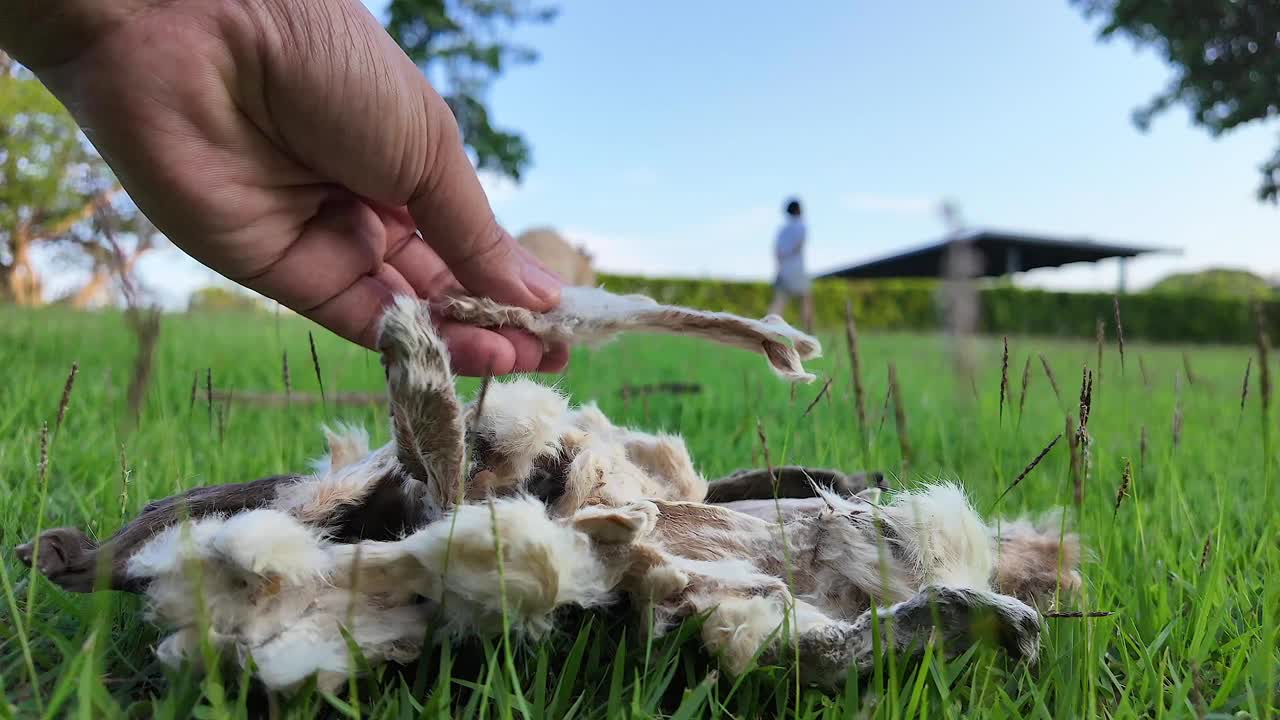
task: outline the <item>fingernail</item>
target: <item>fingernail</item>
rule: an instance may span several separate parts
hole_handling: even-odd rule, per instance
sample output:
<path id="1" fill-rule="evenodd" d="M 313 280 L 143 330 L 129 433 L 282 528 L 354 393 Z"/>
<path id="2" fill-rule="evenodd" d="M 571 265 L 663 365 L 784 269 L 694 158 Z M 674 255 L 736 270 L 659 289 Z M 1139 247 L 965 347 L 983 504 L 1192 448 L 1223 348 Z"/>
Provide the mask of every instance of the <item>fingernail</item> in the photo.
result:
<path id="1" fill-rule="evenodd" d="M 560 299 L 560 291 L 563 281 L 549 272 L 535 264 L 525 263 L 522 273 L 522 279 L 531 292 L 550 307 L 558 306 Z"/>

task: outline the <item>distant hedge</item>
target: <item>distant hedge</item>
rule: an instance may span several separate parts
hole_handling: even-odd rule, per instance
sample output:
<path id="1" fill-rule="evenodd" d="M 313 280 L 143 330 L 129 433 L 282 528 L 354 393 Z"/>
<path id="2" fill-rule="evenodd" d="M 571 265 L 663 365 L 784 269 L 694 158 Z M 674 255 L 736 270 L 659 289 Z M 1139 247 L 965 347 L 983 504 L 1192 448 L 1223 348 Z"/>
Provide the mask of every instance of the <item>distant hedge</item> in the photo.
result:
<path id="1" fill-rule="evenodd" d="M 1256 339 L 1252 301 L 1232 298 L 1163 293 L 1130 293 L 1120 297 L 1125 338 L 1173 342 L 1250 344 Z M 1094 338 L 1098 318 L 1106 321 L 1108 338 L 1114 334 L 1113 294 L 1103 293 L 1067 293 L 1020 289 L 1007 286 L 980 287 L 980 330 L 985 333 Z M 850 301 L 860 328 L 879 330 L 928 330 L 942 327 L 941 283 L 927 280 L 826 281 L 814 282 L 816 321 L 820 328 L 830 329 L 842 326 L 845 301 Z M 689 279 L 667 279 L 605 274 L 597 280 L 612 292 L 639 293 L 667 302 L 758 317 L 766 313 L 773 289 L 766 283 Z M 1280 339 L 1280 300 L 1263 301 L 1270 339 Z M 793 306 L 787 315 L 794 323 L 798 309 Z"/>

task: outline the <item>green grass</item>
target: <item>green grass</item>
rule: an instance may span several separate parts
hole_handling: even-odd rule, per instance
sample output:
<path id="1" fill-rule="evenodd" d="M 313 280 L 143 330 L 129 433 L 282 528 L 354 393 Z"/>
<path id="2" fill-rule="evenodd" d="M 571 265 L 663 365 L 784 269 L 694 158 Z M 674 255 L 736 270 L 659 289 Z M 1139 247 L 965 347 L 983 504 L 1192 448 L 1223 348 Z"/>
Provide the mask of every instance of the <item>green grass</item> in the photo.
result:
<path id="1" fill-rule="evenodd" d="M 317 391 L 306 335 L 314 327 L 300 319 L 234 315 L 166 318 L 149 395 L 137 431 L 121 432 L 133 347 L 121 316 L 0 310 L 0 537 L 3 548 L 0 607 L 0 716 L 237 717 L 271 708 L 286 716 L 523 718 L 634 717 L 1105 717 L 1276 716 L 1280 670 L 1280 521 L 1275 462 L 1265 455 L 1255 359 L 1248 404 L 1240 411 L 1241 380 L 1251 348 L 1189 348 L 1195 383 L 1182 382 L 1182 443 L 1173 444 L 1174 374 L 1183 370 L 1181 350 L 1129 343 L 1124 374 L 1113 344 L 1095 386 L 1084 506 L 1066 514 L 1092 552 L 1084 564 L 1087 592 L 1072 607 L 1115 612 L 1106 618 L 1050 620 L 1039 665 L 1027 668 L 983 647 L 946 662 L 932 653 L 919 662 L 885 656 L 871 677 L 834 695 L 796 689 L 787 668 L 761 668 L 738 680 L 717 674 L 699 649 L 694 624 L 651 644 L 619 616 L 570 616 L 548 642 L 429 650 L 417 667 L 378 673 L 337 698 L 308 690 L 293 698 L 267 698 L 236 673 L 165 673 L 149 652 L 160 634 L 141 619 L 138 599 L 115 594 L 71 595 L 27 574 L 10 550 L 43 528 L 71 524 L 105 537 L 149 501 L 196 485 L 240 481 L 297 469 L 324 450 L 319 425 L 329 419 L 362 422 L 380 443 L 388 436 L 382 408 L 257 408 L 232 404 L 221 432 L 200 391 L 191 405 L 192 379 L 211 367 L 215 387 L 245 391 L 281 390 L 281 353 L 287 349 L 296 393 Z M 579 402 L 594 399 L 617 422 L 684 433 L 699 469 L 710 477 L 760 463 L 756 418 L 767 432 L 772 461 L 890 470 L 905 485 L 941 476 L 961 479 L 984 513 L 1024 466 L 1059 432 L 1075 407 L 1082 366 L 1097 364 L 1094 344 L 1012 338 L 1010 376 L 1014 399 L 999 420 L 999 340 L 981 344 L 975 386 L 955 380 L 945 338 L 877 334 L 862 340 L 870 425 L 866 447 L 858 438 L 844 340 L 826 336 L 827 357 L 812 366 L 835 379 L 828 399 L 800 418 L 821 383 L 790 393 L 755 356 L 691 341 L 630 337 L 595 353 L 578 352 L 561 384 Z M 1072 504 L 1067 445 L 1062 441 L 1001 504 L 1005 516 Z M 325 392 L 383 390 L 378 358 L 317 331 Z M 908 477 L 903 478 L 894 419 L 880 420 L 889 361 L 897 365 L 913 454 Z M 74 360 L 80 368 L 65 423 L 52 439 L 44 481 L 37 472 L 41 423 L 53 425 L 66 372 Z M 697 381 L 702 394 L 624 402 L 617 392 L 624 382 Z M 1134 465 L 1134 488 L 1117 512 L 1113 503 L 1125 457 Z M 1034 355 L 1049 357 L 1064 395 L 1058 404 Z M 1025 415 L 1017 411 L 1023 361 L 1033 358 Z M 1144 462 L 1139 447 L 1144 426 L 1150 441 Z M 1149 389 L 1139 371 L 1139 355 L 1148 369 Z M 122 485 L 122 446 L 129 482 Z"/>

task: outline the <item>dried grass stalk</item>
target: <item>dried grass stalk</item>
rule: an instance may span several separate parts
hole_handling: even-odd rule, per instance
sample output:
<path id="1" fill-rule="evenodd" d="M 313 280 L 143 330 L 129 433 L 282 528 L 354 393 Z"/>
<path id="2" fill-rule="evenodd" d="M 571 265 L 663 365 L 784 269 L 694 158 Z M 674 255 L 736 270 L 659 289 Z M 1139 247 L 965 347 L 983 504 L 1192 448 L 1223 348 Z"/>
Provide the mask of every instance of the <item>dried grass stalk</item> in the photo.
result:
<path id="1" fill-rule="evenodd" d="M 906 416 L 895 364 L 891 362 L 888 370 L 890 390 L 893 398 L 896 429 L 899 441 L 903 469 L 902 474 L 905 479 L 912 454 L 909 440 Z"/>
<path id="2" fill-rule="evenodd" d="M 1044 613 L 1044 617 L 1056 619 L 1088 619 L 1108 617 L 1115 613 L 1112 611 L 1051 611 Z"/>
<path id="3" fill-rule="evenodd" d="M 1151 386 L 1149 374 L 1143 356 L 1139 355 L 1138 357 L 1139 367 L 1143 382 L 1144 388 L 1150 389 Z"/>
<path id="4" fill-rule="evenodd" d="M 296 394 L 288 398 L 283 393 L 221 390 L 215 388 L 212 392 L 213 402 L 226 402 L 229 406 L 233 400 L 236 404 L 267 407 L 288 407 L 292 403 L 303 405 L 319 405 L 322 401 L 318 394 Z M 349 406 L 356 407 L 385 405 L 388 401 L 387 393 L 340 392 L 327 399 L 336 406 Z"/>
<path id="5" fill-rule="evenodd" d="M 1176 448 L 1179 446 L 1182 433 L 1183 423 L 1181 376 L 1175 372 L 1175 405 L 1172 420 L 1172 425 L 1171 429 L 1173 446 Z"/>
<path id="6" fill-rule="evenodd" d="M 887 417 L 889 413 L 890 403 L 893 391 L 892 385 L 887 385 L 877 430 L 877 436 L 882 432 Z"/>
<path id="7" fill-rule="evenodd" d="M 217 419 L 218 441 L 220 445 L 223 443 L 225 436 L 227 410 L 228 404 L 226 403 L 219 403 L 217 406 Z"/>
<path id="8" fill-rule="evenodd" d="M 814 408 L 828 393 L 833 379 L 829 377 L 813 400 L 811 401 L 802 414 L 801 419 L 806 418 Z"/>
<path id="9" fill-rule="evenodd" d="M 1120 304 L 1118 296 L 1113 296 L 1113 308 L 1116 327 L 1118 347 L 1123 378 L 1125 371 L 1125 348 L 1123 328 L 1121 316 Z"/>
<path id="10" fill-rule="evenodd" d="M 845 323 L 846 337 L 851 365 L 851 371 L 855 409 L 860 430 L 865 434 L 867 427 L 867 422 L 865 402 L 865 391 L 862 380 L 858 336 L 851 301 L 846 300 L 845 309 Z"/>
<path id="11" fill-rule="evenodd" d="M 1181 353 L 1184 371 L 1187 379 L 1188 384 L 1194 386 L 1195 382 L 1195 377 L 1190 360 L 1189 355 L 1185 350 Z"/>
<path id="12" fill-rule="evenodd" d="M 199 382 L 198 381 L 198 371 L 193 371 L 193 380 L 190 393 L 189 410 L 189 414 L 193 412 L 195 399 L 197 395 Z"/>
<path id="13" fill-rule="evenodd" d="M 1105 340 L 1105 321 L 1100 317 L 1096 319 L 1096 343 L 1097 357 L 1096 370 L 1098 381 L 1101 384 L 1103 375 L 1103 356 Z"/>
<path id="14" fill-rule="evenodd" d="M 1083 480 L 1080 465 L 1080 436 L 1074 416 L 1067 414 L 1064 433 L 1068 436 L 1068 444 L 1070 452 L 1069 461 L 1069 474 L 1072 482 L 1074 503 L 1078 506 L 1082 504 L 1083 498 Z"/>
<path id="15" fill-rule="evenodd" d="M 1140 464 L 1143 468 L 1146 466 L 1149 447 L 1149 440 L 1147 427 L 1144 423 L 1141 428 L 1140 435 Z"/>
<path id="16" fill-rule="evenodd" d="M 618 392 L 619 396 L 625 399 L 647 395 L 681 395 L 700 394 L 703 389 L 700 384 L 684 382 L 663 382 L 654 384 L 632 385 L 623 385 Z"/>
<path id="17" fill-rule="evenodd" d="M 1051 387 L 1060 407 L 1062 403 L 1061 395 L 1057 381 L 1052 369 L 1046 357 L 1041 353 L 1039 357 L 1046 376 L 1050 383 Z"/>
<path id="18" fill-rule="evenodd" d="M 208 419 L 209 426 L 212 431 L 213 425 L 213 396 L 212 373 L 211 368 L 206 368 L 205 384 Z"/>
<path id="19" fill-rule="evenodd" d="M 1254 309 L 1256 328 L 1256 343 L 1258 354 L 1259 375 L 1258 380 L 1262 411 L 1264 416 L 1268 415 L 1271 398 L 1271 389 L 1269 367 L 1269 339 L 1266 330 L 1266 320 L 1263 309 L 1260 303 L 1256 303 Z"/>
<path id="20" fill-rule="evenodd" d="M 1208 563 L 1211 555 L 1212 540 L 1213 536 L 1211 531 L 1206 537 L 1202 550 L 1199 566 L 1200 571 L 1204 571 Z"/>
<path id="21" fill-rule="evenodd" d="M 1251 370 L 1254 358 L 1250 356 L 1247 361 L 1246 368 L 1243 379 L 1242 385 L 1240 405 L 1240 412 L 1243 414 L 1247 400 Z"/>
<path id="22" fill-rule="evenodd" d="M 763 455 L 763 459 L 773 487 L 773 493 L 776 498 L 778 490 L 778 479 L 773 467 L 766 433 L 758 416 L 756 420 L 757 436 L 760 442 L 759 447 Z"/>
<path id="23" fill-rule="evenodd" d="M 129 312 L 130 324 L 138 343 L 129 386 L 126 394 L 130 428 L 135 427 L 139 419 L 153 370 L 155 351 L 161 327 L 161 313 L 154 309 L 143 311 L 132 308 Z"/>

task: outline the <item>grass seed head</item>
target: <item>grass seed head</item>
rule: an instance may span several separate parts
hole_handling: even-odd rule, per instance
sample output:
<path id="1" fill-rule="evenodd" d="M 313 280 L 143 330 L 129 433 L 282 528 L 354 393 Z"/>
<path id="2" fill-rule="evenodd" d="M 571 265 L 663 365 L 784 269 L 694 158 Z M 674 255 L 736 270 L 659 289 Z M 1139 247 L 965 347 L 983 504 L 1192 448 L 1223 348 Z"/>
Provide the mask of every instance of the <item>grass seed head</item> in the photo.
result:
<path id="1" fill-rule="evenodd" d="M 1021 389 L 1019 400 L 1018 418 L 1020 423 L 1025 407 L 1030 375 L 1031 359 L 1029 355 L 1025 358 L 1024 369 L 1022 374 Z"/>
<path id="2" fill-rule="evenodd" d="M 1009 360 L 1008 337 L 1004 336 L 1003 341 L 1003 345 L 1001 375 L 1001 379 L 999 391 L 999 416 L 1001 423 L 1003 418 L 1003 409 L 1005 404 L 1009 386 L 1008 379 Z"/>
<path id="3" fill-rule="evenodd" d="M 308 332 L 310 351 L 321 397 L 322 407 L 327 406 L 321 368 L 317 350 L 314 341 L 314 337 L 312 333 Z"/>
<path id="4" fill-rule="evenodd" d="M 1082 370 L 1082 382 L 1079 403 L 1079 432 L 1083 441 L 1087 429 L 1093 396 L 1093 374 L 1087 367 Z"/>
<path id="5" fill-rule="evenodd" d="M 1125 367 L 1125 349 L 1123 327 L 1121 317 L 1120 305 L 1118 296 L 1114 296 L 1113 299 L 1114 321 L 1115 319 L 1119 355 L 1123 378 Z"/>
<path id="6" fill-rule="evenodd" d="M 75 380 L 78 373 L 78 362 L 73 362 L 63 388 L 57 412 L 54 433 L 57 434 L 63 422 L 68 406 Z"/>
<path id="7" fill-rule="evenodd" d="M 1061 395 L 1057 381 L 1052 369 L 1046 357 L 1041 353 L 1039 357 L 1046 376 L 1050 383 L 1051 387 L 1060 406 L 1062 405 L 1062 400 Z"/>
<path id="8" fill-rule="evenodd" d="M 49 462 L 49 427 L 47 421 L 42 423 L 39 445 L 39 450 L 37 470 L 37 475 L 41 485 L 43 485 L 47 477 L 47 473 Z"/>
<path id="9" fill-rule="evenodd" d="M 120 467 L 120 475 L 121 483 L 119 499 L 121 516 L 125 516 L 127 512 L 130 479 L 131 473 L 128 463 L 126 452 L 126 446 L 122 443 L 120 447 L 120 453 L 119 457 Z"/>
<path id="10" fill-rule="evenodd" d="M 1034 459 L 1026 466 L 1006 489 L 1001 493 L 996 502 L 997 507 L 1005 496 L 1019 485 L 1038 465 L 1043 460 L 1056 444 L 1064 436 L 1060 433 L 1044 447 Z"/>
<path id="11" fill-rule="evenodd" d="M 190 394 L 189 409 L 189 413 L 193 411 L 194 407 L 194 403 L 197 396 L 199 382 L 198 380 L 199 376 L 198 371 L 193 371 L 193 379 Z"/>
<path id="12" fill-rule="evenodd" d="M 1243 414 L 1247 400 L 1251 370 L 1254 358 L 1250 356 L 1247 361 L 1246 368 L 1244 374 L 1242 385 L 1240 404 L 1240 412 Z"/>
<path id="13" fill-rule="evenodd" d="M 1132 468 L 1129 459 L 1125 457 L 1120 486 L 1118 487 L 1113 510 L 1113 514 L 1117 512 L 1124 499 L 1128 496 L 1132 482 Z"/>
<path id="14" fill-rule="evenodd" d="M 288 406 L 291 396 L 291 376 L 287 353 L 287 349 L 282 350 L 282 378 L 286 402 Z"/>

